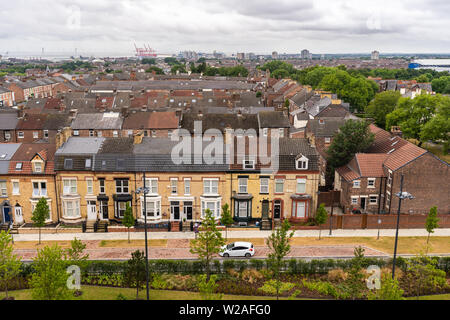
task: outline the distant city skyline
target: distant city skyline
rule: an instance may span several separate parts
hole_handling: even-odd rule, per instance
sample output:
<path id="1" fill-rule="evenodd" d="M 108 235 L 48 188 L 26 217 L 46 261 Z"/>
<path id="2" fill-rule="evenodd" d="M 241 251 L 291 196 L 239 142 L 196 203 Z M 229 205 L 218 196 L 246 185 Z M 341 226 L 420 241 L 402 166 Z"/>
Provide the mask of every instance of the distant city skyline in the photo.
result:
<path id="1" fill-rule="evenodd" d="M 104 53 L 116 53 L 120 55 L 133 55 L 135 42 L 138 46 L 148 44 L 160 53 L 171 54 L 183 51 L 209 52 L 220 51 L 229 54 L 240 52 L 270 55 L 274 51 L 291 54 L 307 49 L 313 54 L 369 54 L 374 50 L 380 51 L 380 55 L 399 53 L 450 53 L 450 2 L 445 0 L 431 0 L 426 2 L 415 0 L 388 1 L 384 0 L 362 2 L 355 0 L 334 1 L 330 0 L 307 1 L 303 0 L 260 1 L 216 0 L 166 0 L 162 1 L 126 0 L 95 1 L 81 0 L 63 0 L 56 2 L 48 0 L 26 1 L 4 1 L 0 10 L 0 55 L 9 52 L 27 52 L 40 54 L 43 47 L 46 53 L 75 53 L 75 47 L 79 54 L 86 53 L 97 55 Z"/>

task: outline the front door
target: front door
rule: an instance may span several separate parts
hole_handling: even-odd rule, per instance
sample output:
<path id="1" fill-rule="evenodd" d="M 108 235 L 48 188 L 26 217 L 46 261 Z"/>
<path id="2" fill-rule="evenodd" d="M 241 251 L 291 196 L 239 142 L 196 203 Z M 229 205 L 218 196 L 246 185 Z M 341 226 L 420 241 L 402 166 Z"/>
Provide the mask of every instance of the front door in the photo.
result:
<path id="1" fill-rule="evenodd" d="M 5 206 L 3 207 L 4 223 L 5 223 L 9 224 L 11 220 L 10 214 L 9 216 L 10 210 L 11 208 L 9 206 Z"/>
<path id="2" fill-rule="evenodd" d="M 108 202 L 106 201 L 100 201 L 100 215 L 103 220 L 107 220 L 109 219 L 108 212 Z"/>
<path id="3" fill-rule="evenodd" d="M 268 219 L 269 211 L 269 201 L 267 200 L 263 200 L 262 203 L 262 218 L 263 220 L 267 220 Z"/>
<path id="4" fill-rule="evenodd" d="M 91 221 L 96 221 L 97 219 L 96 202 L 94 201 L 88 201 L 87 204 L 87 208 L 88 220 Z"/>
<path id="5" fill-rule="evenodd" d="M 274 219 L 280 219 L 281 215 L 281 202 L 280 200 L 276 200 L 274 203 L 273 216 Z"/>
<path id="6" fill-rule="evenodd" d="M 173 201 L 175 202 L 171 202 L 171 212 L 172 220 L 180 220 L 180 209 L 179 202 L 177 201 Z"/>
<path id="7" fill-rule="evenodd" d="M 23 218 L 22 207 L 18 206 L 15 206 L 15 224 L 19 224 L 17 225 L 23 224 Z"/>
<path id="8" fill-rule="evenodd" d="M 184 208 L 184 215 L 187 221 L 188 220 L 192 220 L 192 212 L 193 214 L 192 202 L 184 202 L 183 206 Z"/>
<path id="9" fill-rule="evenodd" d="M 363 213 L 366 209 L 366 198 L 364 197 L 359 198 L 361 199 L 361 211 L 363 211 Z"/>

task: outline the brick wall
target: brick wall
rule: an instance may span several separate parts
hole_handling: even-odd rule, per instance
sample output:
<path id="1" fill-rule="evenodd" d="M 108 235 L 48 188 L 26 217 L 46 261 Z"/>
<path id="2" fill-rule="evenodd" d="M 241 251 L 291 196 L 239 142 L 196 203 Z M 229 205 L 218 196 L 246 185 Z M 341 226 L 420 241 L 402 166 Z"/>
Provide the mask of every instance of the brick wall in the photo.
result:
<path id="1" fill-rule="evenodd" d="M 397 214 L 391 214 L 389 215 L 367 215 L 367 229 L 377 229 L 378 227 L 381 229 L 395 229 L 397 221 Z M 342 229 L 361 229 L 363 223 L 364 215 L 360 214 L 355 215 L 351 214 L 345 214 L 343 215 L 333 217 L 333 229 L 337 228 L 337 220 L 342 218 Z M 415 215 L 401 214 L 399 227 L 404 229 L 408 228 L 415 229 L 413 228 L 424 229 L 426 219 L 428 215 Z M 438 223 L 440 228 L 450 228 L 450 215 L 438 215 L 439 221 Z M 381 219 L 381 224 L 378 226 L 378 219 Z M 329 226 L 329 221 L 327 223 Z"/>

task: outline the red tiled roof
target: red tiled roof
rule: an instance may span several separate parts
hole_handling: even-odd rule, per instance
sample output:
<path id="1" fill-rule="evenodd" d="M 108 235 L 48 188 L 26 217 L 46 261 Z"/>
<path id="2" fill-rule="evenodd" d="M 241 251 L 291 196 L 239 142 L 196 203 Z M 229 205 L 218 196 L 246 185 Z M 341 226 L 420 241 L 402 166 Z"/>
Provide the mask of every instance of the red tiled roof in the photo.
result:
<path id="1" fill-rule="evenodd" d="M 384 165 L 388 168 L 394 171 L 411 161 L 422 155 L 428 151 L 417 146 L 411 143 L 406 141 L 404 145 L 397 149 L 389 155 L 389 157 L 385 160 Z"/>
<path id="2" fill-rule="evenodd" d="M 346 181 L 350 181 L 358 178 L 361 176 L 356 172 L 351 169 L 351 168 L 346 165 L 336 169 L 336 170 L 340 176 L 344 178 Z"/>
<path id="3" fill-rule="evenodd" d="M 27 113 L 23 119 L 19 120 L 16 127 L 17 130 L 38 130 L 43 129 L 43 127 L 45 123 L 48 116 L 47 114 L 29 114 Z"/>
<path id="4" fill-rule="evenodd" d="M 355 156 L 359 169 L 361 177 L 380 177 L 384 176 L 383 163 L 389 156 L 388 154 L 374 154 L 360 153 Z"/>
<path id="5" fill-rule="evenodd" d="M 17 150 L 13 157 L 11 159 L 8 172 L 10 174 L 21 174 L 25 175 L 34 174 L 32 168 L 32 163 L 31 161 L 36 154 L 38 154 L 44 160 L 45 166 L 43 174 L 54 174 L 54 155 L 56 151 L 56 145 L 47 143 L 23 143 Z M 22 163 L 22 170 L 16 170 L 16 163 Z"/>
<path id="6" fill-rule="evenodd" d="M 149 127 L 152 129 L 176 129 L 178 128 L 179 120 L 175 112 L 153 112 L 150 117 L 149 123 Z"/>

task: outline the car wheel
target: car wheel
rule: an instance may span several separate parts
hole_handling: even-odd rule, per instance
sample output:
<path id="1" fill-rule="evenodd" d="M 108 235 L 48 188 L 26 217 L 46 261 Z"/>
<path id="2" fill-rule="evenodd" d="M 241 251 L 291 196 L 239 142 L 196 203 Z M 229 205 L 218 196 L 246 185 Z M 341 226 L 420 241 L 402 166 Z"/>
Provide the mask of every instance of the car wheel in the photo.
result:
<path id="1" fill-rule="evenodd" d="M 250 258 L 251 256 L 251 254 L 250 253 L 246 253 L 245 256 L 246 258 Z"/>
<path id="2" fill-rule="evenodd" d="M 228 253 L 224 253 L 223 256 L 223 257 L 228 258 L 229 256 L 229 254 Z"/>

